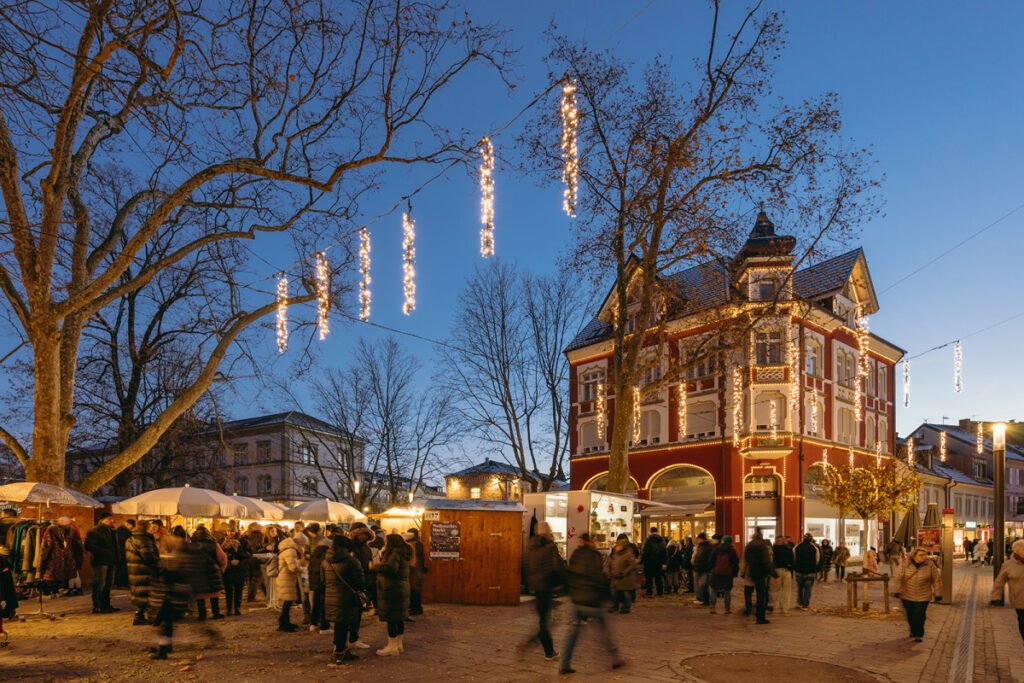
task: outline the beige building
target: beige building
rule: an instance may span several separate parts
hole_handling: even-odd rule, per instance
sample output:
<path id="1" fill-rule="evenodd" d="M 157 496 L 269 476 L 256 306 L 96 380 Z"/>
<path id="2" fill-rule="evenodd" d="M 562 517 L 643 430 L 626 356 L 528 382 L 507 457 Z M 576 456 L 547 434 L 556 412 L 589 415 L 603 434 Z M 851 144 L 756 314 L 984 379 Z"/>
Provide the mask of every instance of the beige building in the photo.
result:
<path id="1" fill-rule="evenodd" d="M 446 496 L 450 499 L 499 501 L 521 501 L 524 493 L 532 492 L 535 481 L 539 481 L 539 477 L 524 479 L 520 469 L 506 463 L 494 461 L 488 458 L 484 462 L 446 476 Z"/>

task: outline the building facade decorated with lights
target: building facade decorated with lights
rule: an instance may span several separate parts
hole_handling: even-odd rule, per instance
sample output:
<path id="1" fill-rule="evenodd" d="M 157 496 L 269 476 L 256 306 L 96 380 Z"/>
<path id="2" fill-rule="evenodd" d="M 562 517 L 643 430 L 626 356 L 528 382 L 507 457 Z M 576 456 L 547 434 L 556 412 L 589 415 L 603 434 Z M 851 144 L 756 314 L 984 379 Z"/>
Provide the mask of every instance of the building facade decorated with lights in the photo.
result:
<path id="1" fill-rule="evenodd" d="M 699 514 L 651 516 L 643 525 L 655 524 L 673 538 L 714 531 L 747 539 L 756 528 L 769 538 L 782 534 L 795 537 L 807 530 L 819 538 L 847 541 L 854 555 L 860 554 L 860 519 L 844 519 L 820 499 L 823 465 L 827 461 L 863 464 L 895 453 L 895 368 L 905 352 L 868 330 L 868 317 L 879 309 L 863 250 L 857 249 L 803 268 L 794 266 L 795 238 L 776 234 L 775 227 L 763 211 L 741 250 L 731 263 L 712 262 L 658 278 L 666 301 L 663 317 L 648 327 L 627 316 L 627 332 L 645 334 L 642 383 L 633 390 L 640 401 L 634 412 L 629 458 L 631 485 L 638 497 L 691 509 L 703 505 Z M 607 481 L 608 453 L 616 401 L 607 385 L 613 352 L 611 317 L 617 314 L 610 294 L 595 317 L 565 350 L 571 367 L 571 488 L 602 489 Z M 729 345 L 707 340 L 724 338 L 726 327 L 733 326 Z M 866 538 L 875 541 L 875 521 Z"/>

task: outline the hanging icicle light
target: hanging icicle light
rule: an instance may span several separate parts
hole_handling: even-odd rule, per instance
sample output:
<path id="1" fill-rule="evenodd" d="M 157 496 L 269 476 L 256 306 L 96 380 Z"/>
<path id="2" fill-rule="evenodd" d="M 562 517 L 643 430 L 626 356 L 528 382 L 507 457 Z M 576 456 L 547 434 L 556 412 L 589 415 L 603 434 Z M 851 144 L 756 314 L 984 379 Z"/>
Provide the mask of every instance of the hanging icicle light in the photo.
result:
<path id="1" fill-rule="evenodd" d="M 875 451 L 876 467 L 881 467 L 882 455 L 882 442 L 878 439 L 875 444 Z"/>
<path id="2" fill-rule="evenodd" d="M 978 423 L 976 430 L 976 452 L 980 455 L 984 453 L 984 428 L 983 423 Z"/>
<path id="3" fill-rule="evenodd" d="M 687 410 L 688 392 L 687 383 L 685 377 L 679 384 L 677 390 L 677 401 L 678 433 L 678 440 L 681 441 L 685 439 L 687 432 Z"/>
<path id="4" fill-rule="evenodd" d="M 359 256 L 361 277 L 359 291 L 360 313 L 360 319 L 365 322 L 370 318 L 372 296 L 370 286 L 372 281 L 371 276 L 371 240 L 368 228 L 364 225 L 360 230 L 360 243 Z"/>
<path id="5" fill-rule="evenodd" d="M 810 427 L 811 431 L 814 436 L 818 436 L 818 404 L 815 396 L 812 400 L 810 411 Z"/>
<path id="6" fill-rule="evenodd" d="M 770 414 L 770 430 L 772 442 L 775 443 L 778 435 L 778 421 L 777 406 L 774 398 L 770 400 L 769 412 Z"/>
<path id="7" fill-rule="evenodd" d="M 904 407 L 910 407 L 910 389 L 911 385 L 910 364 L 909 358 L 903 361 L 903 399 Z"/>
<path id="8" fill-rule="evenodd" d="M 633 409 L 632 413 L 633 421 L 632 430 L 633 442 L 635 445 L 639 445 L 641 433 L 641 419 L 640 396 L 640 392 L 639 388 L 635 387 L 633 389 Z"/>
<path id="9" fill-rule="evenodd" d="M 855 460 L 854 453 L 852 449 L 853 448 L 849 448 L 849 464 L 850 468 L 854 468 L 855 466 Z"/>
<path id="10" fill-rule="evenodd" d="M 481 209 L 481 216 L 482 226 L 480 234 L 480 253 L 485 258 L 494 255 L 494 183 L 493 174 L 495 162 L 493 146 L 489 138 L 484 138 L 481 143 L 481 153 L 482 159 L 480 167 Z"/>
<path id="11" fill-rule="evenodd" d="M 940 431 L 939 436 L 939 454 L 941 462 L 946 462 L 947 456 L 947 435 L 945 431 Z"/>
<path id="12" fill-rule="evenodd" d="M 733 445 L 738 448 L 740 445 L 740 439 L 742 412 L 742 375 L 739 367 L 734 367 L 732 374 L 732 421 Z"/>
<path id="13" fill-rule="evenodd" d="M 403 215 L 403 285 L 404 293 L 403 314 L 408 315 L 416 308 L 415 258 L 416 254 L 415 247 L 415 225 L 411 218 L 410 213 L 406 211 Z"/>
<path id="14" fill-rule="evenodd" d="M 563 208 L 567 215 L 574 218 L 576 214 L 576 206 L 578 190 L 578 151 L 577 147 L 578 113 L 575 94 L 577 85 L 568 79 L 563 85 L 561 107 L 562 130 L 561 149 L 563 161 L 562 181 L 565 186 L 563 194 Z"/>
<path id="15" fill-rule="evenodd" d="M 829 465 L 828 458 L 828 448 L 824 448 L 823 450 L 822 457 L 822 462 L 825 469 L 827 469 L 828 465 Z"/>
<path id="16" fill-rule="evenodd" d="M 316 254 L 315 267 L 315 288 L 317 300 L 317 324 L 320 340 L 325 340 L 329 332 L 330 288 L 330 271 L 325 253 L 321 251 Z"/>
<path id="17" fill-rule="evenodd" d="M 862 315 L 859 306 L 855 324 L 858 349 L 858 366 L 854 389 L 855 407 L 855 418 L 858 425 L 864 421 L 864 399 L 863 395 L 870 366 L 868 353 L 869 331 L 869 320 L 866 314 Z"/>
<path id="18" fill-rule="evenodd" d="M 907 458 L 908 464 L 912 469 L 915 465 L 915 441 L 913 437 L 909 437 L 906 442 L 907 454 Z"/>
<path id="19" fill-rule="evenodd" d="M 799 416 L 799 404 L 801 376 L 801 372 L 799 360 L 799 345 L 798 340 L 791 338 L 789 342 L 788 357 L 790 378 L 789 397 L 789 419 L 790 431 L 796 434 L 799 430 L 798 420 Z"/>
<path id="20" fill-rule="evenodd" d="M 283 353 L 286 351 L 288 342 L 287 312 L 288 304 L 288 281 L 286 276 L 282 273 L 279 277 L 277 285 L 276 302 L 277 302 L 276 323 L 276 339 L 279 353 Z"/>
<path id="21" fill-rule="evenodd" d="M 962 371 L 962 348 L 961 343 L 959 340 L 955 342 L 954 349 L 954 389 L 956 393 L 961 393 L 963 390 Z"/>
<path id="22" fill-rule="evenodd" d="M 603 382 L 599 382 L 597 385 L 595 399 L 596 425 L 599 438 L 602 444 L 605 442 L 606 413 L 605 410 L 605 387 Z"/>

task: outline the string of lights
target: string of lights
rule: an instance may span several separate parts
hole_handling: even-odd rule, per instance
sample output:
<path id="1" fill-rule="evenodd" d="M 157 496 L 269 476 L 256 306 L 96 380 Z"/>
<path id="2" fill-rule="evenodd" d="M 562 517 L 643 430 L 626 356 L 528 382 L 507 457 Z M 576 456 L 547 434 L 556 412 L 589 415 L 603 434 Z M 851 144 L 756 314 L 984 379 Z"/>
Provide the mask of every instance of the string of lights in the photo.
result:
<path id="1" fill-rule="evenodd" d="M 288 338 L 288 279 L 283 273 L 278 278 L 277 289 L 276 334 L 276 340 L 279 353 L 283 353 L 287 350 Z"/>
<path id="2" fill-rule="evenodd" d="M 481 143 L 481 162 L 479 171 L 480 177 L 481 201 L 481 213 L 480 250 L 481 256 L 486 258 L 494 255 L 494 181 L 493 176 L 495 159 L 493 146 L 489 138 L 485 137 Z"/>
<path id="3" fill-rule="evenodd" d="M 315 289 L 317 301 L 317 325 L 319 332 L 319 337 L 321 341 L 326 339 L 329 332 L 330 288 L 330 271 L 325 252 L 318 252 L 316 256 L 315 277 Z"/>
<path id="4" fill-rule="evenodd" d="M 569 217 L 575 217 L 578 191 L 578 157 L 577 136 L 579 120 L 579 115 L 576 103 L 576 84 L 570 80 L 566 80 L 562 88 L 562 99 L 560 112 L 562 120 L 562 128 L 561 149 L 563 160 L 563 166 L 562 179 L 565 186 L 563 193 L 563 209 Z"/>
<path id="5" fill-rule="evenodd" d="M 416 254 L 415 247 L 415 225 L 411 218 L 409 210 L 403 214 L 403 288 L 404 294 L 403 313 L 408 316 L 416 307 L 415 259 Z"/>

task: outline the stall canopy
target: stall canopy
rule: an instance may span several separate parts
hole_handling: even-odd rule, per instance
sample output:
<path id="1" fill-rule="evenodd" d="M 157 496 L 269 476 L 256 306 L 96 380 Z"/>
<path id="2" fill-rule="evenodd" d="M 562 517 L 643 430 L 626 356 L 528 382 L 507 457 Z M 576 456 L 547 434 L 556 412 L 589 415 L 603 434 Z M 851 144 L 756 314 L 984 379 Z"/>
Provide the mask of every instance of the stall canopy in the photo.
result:
<path id="1" fill-rule="evenodd" d="M 100 502 L 91 497 L 74 490 L 48 484 L 36 482 L 14 482 L 0 487 L 0 501 L 38 505 L 68 505 L 97 508 L 103 506 Z"/>
<path id="2" fill-rule="evenodd" d="M 421 528 L 423 509 L 418 507 L 403 507 L 397 506 L 388 509 L 381 513 L 369 516 L 377 521 L 381 528 L 387 532 L 396 531 L 394 532 L 404 533 L 411 528 Z"/>
<path id="3" fill-rule="evenodd" d="M 252 508 L 237 498 L 208 489 L 185 486 L 186 487 L 166 488 L 149 491 L 113 504 L 111 508 L 115 514 L 164 516 L 179 515 L 189 517 L 231 518 L 248 518 Z"/>
<path id="4" fill-rule="evenodd" d="M 299 521 L 313 521 L 327 523 L 352 523 L 367 520 L 367 516 L 352 506 L 327 499 L 322 499 L 305 502 L 286 511 L 284 519 Z"/>
<path id="5" fill-rule="evenodd" d="M 244 519 L 248 519 L 278 521 L 283 519 L 287 508 L 277 504 L 257 498 L 235 495 L 231 496 L 234 500 L 238 501 L 247 506 L 248 510 L 248 514 L 244 516 Z"/>

